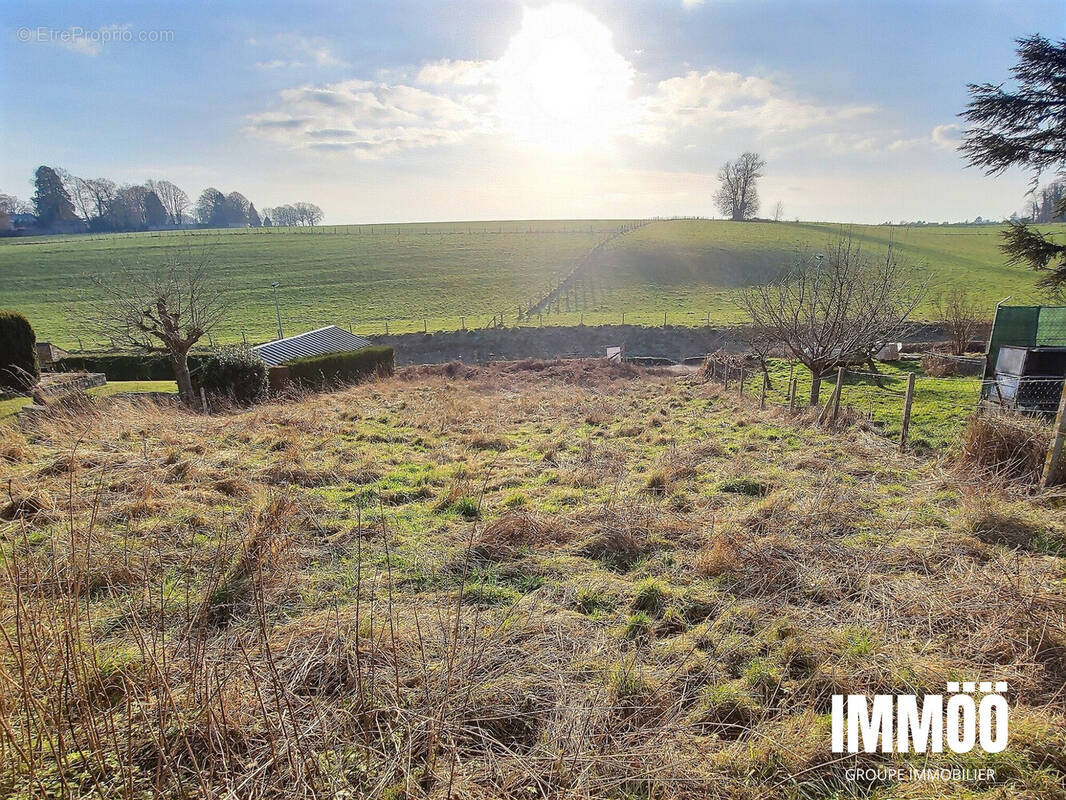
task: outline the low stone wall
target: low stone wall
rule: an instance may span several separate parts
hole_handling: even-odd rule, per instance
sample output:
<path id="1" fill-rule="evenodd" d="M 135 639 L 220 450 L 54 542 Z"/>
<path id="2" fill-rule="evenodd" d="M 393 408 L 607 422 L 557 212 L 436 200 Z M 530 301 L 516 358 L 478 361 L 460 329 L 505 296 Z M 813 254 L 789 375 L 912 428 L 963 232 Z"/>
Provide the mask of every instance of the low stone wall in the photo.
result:
<path id="1" fill-rule="evenodd" d="M 706 326 L 695 327 L 679 326 L 654 327 L 623 325 L 495 328 L 429 333 L 374 335 L 369 337 L 374 343 L 394 347 L 397 366 L 442 363 L 457 360 L 472 363 L 520 360 L 526 358 L 548 359 L 557 358 L 593 358 L 605 356 L 607 347 L 622 347 L 627 357 L 663 359 L 679 363 L 690 361 L 719 349 L 740 353 L 746 349 L 743 328 Z M 908 341 L 935 341 L 943 338 L 943 333 L 937 326 L 925 324 L 908 337 Z"/>
<path id="2" fill-rule="evenodd" d="M 41 383 L 36 389 L 47 399 L 56 399 L 71 394 L 84 392 L 91 388 L 105 385 L 107 381 L 103 373 L 57 373 L 50 376 L 48 380 Z"/>

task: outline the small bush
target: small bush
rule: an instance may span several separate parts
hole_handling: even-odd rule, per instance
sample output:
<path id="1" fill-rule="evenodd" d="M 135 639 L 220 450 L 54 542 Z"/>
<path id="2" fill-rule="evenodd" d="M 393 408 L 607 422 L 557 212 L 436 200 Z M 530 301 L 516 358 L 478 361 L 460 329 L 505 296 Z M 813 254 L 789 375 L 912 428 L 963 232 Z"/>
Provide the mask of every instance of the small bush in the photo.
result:
<path id="1" fill-rule="evenodd" d="M 196 375 L 198 385 L 210 396 L 225 398 L 238 405 L 245 406 L 252 405 L 266 399 L 268 384 L 266 363 L 248 347 L 236 346 L 217 349 L 203 361 Z"/>
<path id="2" fill-rule="evenodd" d="M 300 385 L 321 389 L 338 384 L 354 382 L 364 378 L 376 375 L 392 375 L 394 368 L 394 352 L 392 347 L 368 347 L 360 349 L 340 352 L 305 358 L 295 359 L 287 363 L 293 382 Z"/>
<path id="3" fill-rule="evenodd" d="M 40 370 L 36 350 L 36 339 L 34 330 L 25 316 L 18 312 L 0 310 L 0 387 L 24 391 L 36 384 L 40 376 Z"/>

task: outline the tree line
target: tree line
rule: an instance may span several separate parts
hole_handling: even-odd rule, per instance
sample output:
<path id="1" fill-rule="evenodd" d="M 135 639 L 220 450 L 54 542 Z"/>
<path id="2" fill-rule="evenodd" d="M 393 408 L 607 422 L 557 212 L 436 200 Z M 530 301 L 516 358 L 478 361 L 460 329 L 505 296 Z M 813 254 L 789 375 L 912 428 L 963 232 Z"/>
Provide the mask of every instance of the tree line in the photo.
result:
<path id="1" fill-rule="evenodd" d="M 171 181 L 150 179 L 141 184 L 119 184 L 107 178 L 83 178 L 60 168 L 40 166 L 34 174 L 34 194 L 28 202 L 10 194 L 0 193 L 0 234 L 17 230 L 42 233 L 119 232 L 189 227 L 242 227 L 318 225 L 324 216 L 322 210 L 314 203 L 300 202 L 267 209 L 261 214 L 250 200 L 238 191 L 225 193 L 213 187 L 204 188 L 194 204 L 185 191 Z"/>

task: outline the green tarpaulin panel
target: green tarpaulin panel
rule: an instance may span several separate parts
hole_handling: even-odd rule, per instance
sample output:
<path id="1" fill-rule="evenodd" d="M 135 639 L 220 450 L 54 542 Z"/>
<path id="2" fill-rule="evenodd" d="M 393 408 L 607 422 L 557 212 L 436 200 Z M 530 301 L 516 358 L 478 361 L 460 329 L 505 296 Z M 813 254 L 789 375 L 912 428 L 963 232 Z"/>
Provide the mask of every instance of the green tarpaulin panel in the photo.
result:
<path id="1" fill-rule="evenodd" d="M 1042 308 L 1038 306 L 1022 306 L 1018 307 L 1000 306 L 997 310 L 992 330 L 986 362 L 986 378 L 990 377 L 994 370 L 1000 347 L 1005 345 L 1028 346 L 1036 345 L 1039 324 Z"/>
<path id="2" fill-rule="evenodd" d="M 1046 306 L 1040 308 L 1039 319 L 1034 344 L 1044 346 L 1066 346 L 1066 307 L 1056 307 Z"/>

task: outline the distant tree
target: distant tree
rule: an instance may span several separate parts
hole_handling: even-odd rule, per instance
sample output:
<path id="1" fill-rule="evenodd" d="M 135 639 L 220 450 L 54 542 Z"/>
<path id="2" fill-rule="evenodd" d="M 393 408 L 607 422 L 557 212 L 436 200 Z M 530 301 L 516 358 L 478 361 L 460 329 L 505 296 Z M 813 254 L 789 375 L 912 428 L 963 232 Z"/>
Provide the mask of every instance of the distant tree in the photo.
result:
<path id="1" fill-rule="evenodd" d="M 306 202 L 297 202 L 293 206 L 298 224 L 312 226 L 317 225 L 323 219 L 323 212 L 317 205 Z"/>
<path id="2" fill-rule="evenodd" d="M 1044 223 L 1063 222 L 1066 215 L 1066 181 L 1059 179 L 1052 182 L 1036 190 L 1030 206 L 1030 221 L 1036 223 Z"/>
<path id="3" fill-rule="evenodd" d="M 260 227 L 262 224 L 259 214 L 255 208 L 254 204 L 250 203 L 248 210 L 248 225 L 251 227 Z"/>
<path id="4" fill-rule="evenodd" d="M 1033 172 L 1034 190 L 1040 173 L 1050 169 L 1062 174 L 1066 168 L 1066 39 L 1055 43 L 1039 35 L 1018 39 L 1018 62 L 1011 70 L 1015 83 L 1013 89 L 1005 90 L 1002 84 L 973 84 L 969 85 L 970 101 L 961 116 L 972 126 L 965 130 L 960 148 L 972 166 L 983 168 L 988 175 L 1000 174 L 1011 167 L 1020 167 Z M 1013 264 L 1025 264 L 1034 270 L 1048 273 L 1039 283 L 1053 295 L 1061 295 L 1066 287 L 1066 244 L 1060 244 L 1023 221 L 1011 221 L 1004 232 L 1002 248 Z M 1066 216 L 1066 198 L 1061 198 L 1055 216 Z"/>
<path id="5" fill-rule="evenodd" d="M 235 191 L 226 195 L 223 208 L 223 213 L 225 221 L 225 225 L 229 227 L 246 227 L 248 224 L 248 215 L 250 203 L 244 195 Z"/>
<path id="6" fill-rule="evenodd" d="M 150 180 L 146 182 L 150 189 L 155 192 L 167 213 L 170 223 L 177 225 L 183 224 L 185 212 L 190 206 L 189 196 L 180 188 L 172 182 L 165 180 Z"/>
<path id="7" fill-rule="evenodd" d="M 766 165 L 764 160 L 758 154 L 751 152 L 745 152 L 735 160 L 726 162 L 719 171 L 718 178 L 720 185 L 714 198 L 719 211 L 735 222 L 754 218 L 758 212 L 759 202 L 756 183 Z"/>
<path id="8" fill-rule="evenodd" d="M 147 196 L 150 192 L 145 186 L 133 184 L 119 187 L 110 202 L 105 217 L 107 229 L 115 231 L 129 231 L 142 230 L 147 227 Z"/>
<path id="9" fill-rule="evenodd" d="M 13 195 L 0 193 L 0 210 L 9 216 L 17 214 L 26 214 L 33 213 L 33 208 L 31 204 Z"/>
<path id="10" fill-rule="evenodd" d="M 93 305 L 89 320 L 90 327 L 104 337 L 141 350 L 168 353 L 182 400 L 191 407 L 195 402 L 187 355 L 193 346 L 222 321 L 229 309 L 227 293 L 214 281 L 210 258 L 205 254 L 194 256 L 187 253 L 172 254 L 162 267 L 136 269 L 125 267 L 106 276 L 94 276 L 93 282 L 102 298 Z"/>
<path id="11" fill-rule="evenodd" d="M 2 208 L 0 208 L 0 232 L 8 232 L 13 230 L 13 224 L 10 215 Z"/>
<path id="12" fill-rule="evenodd" d="M 114 182 L 105 178 L 86 179 L 85 187 L 92 197 L 94 206 L 93 219 L 99 219 L 105 217 L 117 192 L 118 188 Z"/>
<path id="13" fill-rule="evenodd" d="M 78 218 L 70 197 L 59 174 L 52 167 L 40 166 L 35 172 L 35 192 L 33 200 L 37 215 L 39 227 L 48 228 L 61 224 L 76 221 Z"/>
<path id="14" fill-rule="evenodd" d="M 217 189 L 210 187 L 202 192 L 196 204 L 196 214 L 200 224 L 212 227 L 224 227 L 226 223 L 225 218 L 225 196 Z"/>
<path id="15" fill-rule="evenodd" d="M 812 405 L 818 403 L 822 375 L 837 366 L 866 361 L 872 364 L 872 356 L 887 342 L 899 338 L 924 293 L 924 284 L 914 279 L 913 270 L 898 260 L 895 250 L 890 248 L 879 258 L 866 257 L 857 243 L 846 237 L 830 244 L 825 253 L 801 259 L 775 281 L 745 287 L 736 297 L 739 306 L 749 315 L 755 341 L 782 349 L 810 370 L 812 377 L 810 400 Z"/>
<path id="16" fill-rule="evenodd" d="M 290 227 L 297 224 L 297 218 L 295 209 L 290 205 L 283 205 L 268 210 L 275 226 Z"/>
<path id="17" fill-rule="evenodd" d="M 784 209 L 783 204 L 780 200 L 774 205 L 773 220 L 776 222 L 780 222 L 783 217 L 784 213 Z"/>
<path id="18" fill-rule="evenodd" d="M 57 169 L 56 171 L 69 195 L 76 213 L 88 227 L 96 215 L 96 205 L 87 180 L 76 176 L 64 169 Z"/>
<path id="19" fill-rule="evenodd" d="M 144 203 L 146 225 L 150 228 L 156 228 L 164 226 L 168 223 L 169 217 L 158 195 L 154 191 L 150 190 L 145 194 Z"/>

